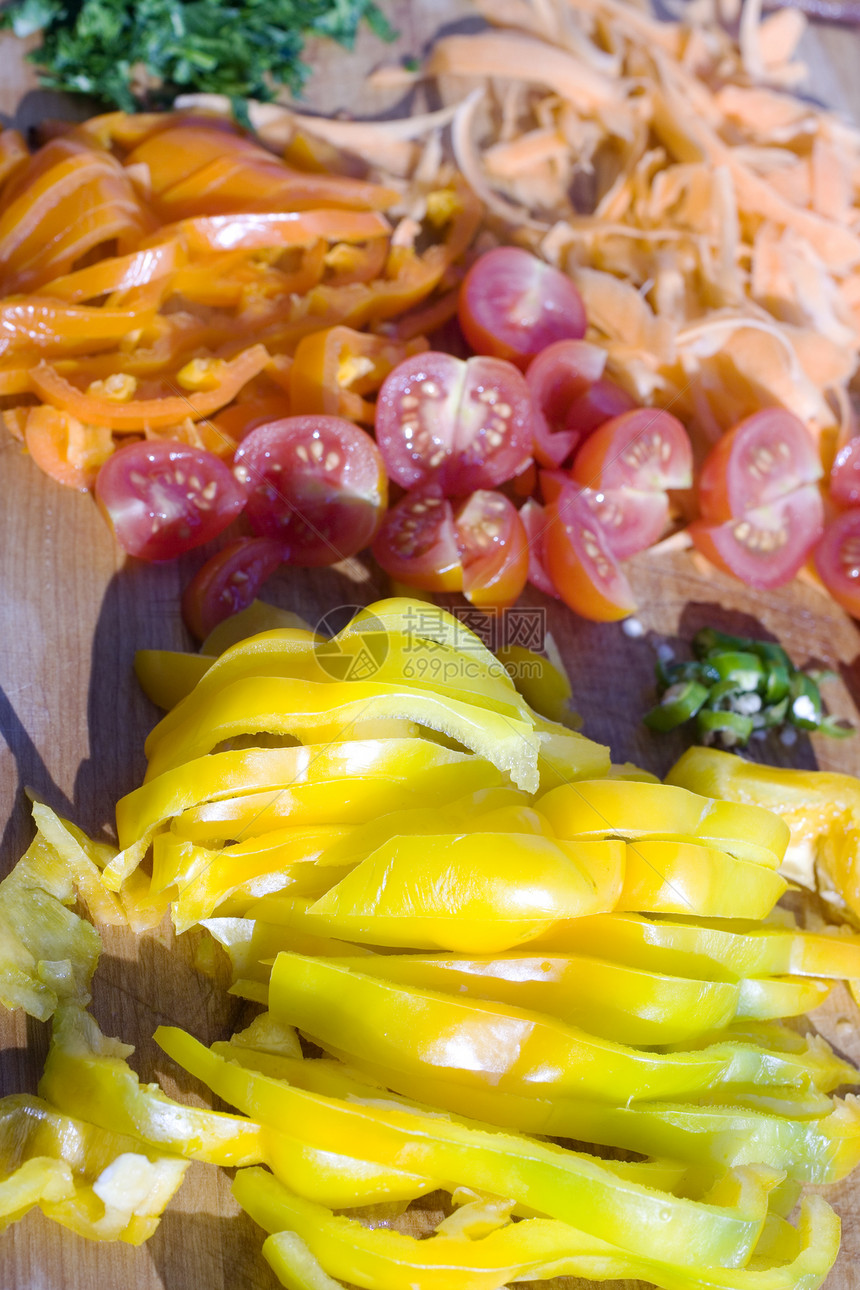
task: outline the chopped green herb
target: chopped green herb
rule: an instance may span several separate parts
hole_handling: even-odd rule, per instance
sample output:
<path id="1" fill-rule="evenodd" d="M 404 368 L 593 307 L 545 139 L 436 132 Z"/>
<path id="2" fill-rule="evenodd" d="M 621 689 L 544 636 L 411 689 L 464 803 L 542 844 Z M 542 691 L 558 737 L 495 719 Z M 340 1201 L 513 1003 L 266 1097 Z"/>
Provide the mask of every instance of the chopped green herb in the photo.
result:
<path id="1" fill-rule="evenodd" d="M 830 671 L 796 669 L 782 647 L 774 643 L 733 636 L 708 628 L 697 633 L 693 640 L 694 660 L 670 663 L 661 658 L 655 663 L 659 701 L 642 719 L 652 729 L 665 733 L 695 718 L 698 737 L 705 743 L 720 742 L 729 747 L 745 745 L 757 729 L 763 731 L 787 726 L 841 738 L 854 733 L 853 727 L 826 714 L 819 689 L 820 682 L 835 677 Z"/>
<path id="2" fill-rule="evenodd" d="M 30 56 L 40 68 L 43 85 L 59 90 L 86 94 L 128 111 L 169 104 L 177 94 L 193 91 L 223 93 L 237 103 L 249 98 L 271 100 L 281 87 L 299 93 L 310 70 L 301 60 L 307 37 L 326 36 L 351 49 L 363 21 L 382 39 L 391 40 L 395 34 L 375 0 L 246 0 L 232 5 L 224 0 L 140 0 L 136 3 L 122 3 L 117 0 L 18 0 L 0 14 L 0 26 L 10 27 L 19 38 L 43 30 L 43 45 Z"/>

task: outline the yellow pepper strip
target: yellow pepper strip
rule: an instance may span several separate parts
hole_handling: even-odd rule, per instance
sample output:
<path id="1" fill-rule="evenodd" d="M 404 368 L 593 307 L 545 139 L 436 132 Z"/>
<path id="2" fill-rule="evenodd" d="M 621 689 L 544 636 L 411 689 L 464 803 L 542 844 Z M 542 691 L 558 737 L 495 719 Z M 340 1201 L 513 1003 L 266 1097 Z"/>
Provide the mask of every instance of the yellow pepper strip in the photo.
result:
<path id="1" fill-rule="evenodd" d="M 116 890 L 141 861 L 157 831 L 174 817 L 202 804 L 232 798 L 238 805 L 225 804 L 225 824 L 220 830 L 195 839 L 206 845 L 209 839 L 237 839 L 278 826 L 271 822 L 280 813 L 282 824 L 343 823 L 365 820 L 386 809 L 396 809 L 411 790 L 427 803 L 454 798 L 469 790 L 500 784 L 501 776 L 489 763 L 420 739 L 348 741 L 323 747 L 237 750 L 205 756 L 149 782 L 122 798 L 116 808 L 117 833 L 122 850 L 103 872 L 106 884 Z M 273 790 L 270 813 L 262 814 L 261 790 Z"/>
<path id="2" fill-rule="evenodd" d="M 690 915 L 702 917 L 760 919 L 768 915 L 787 888 L 787 883 L 778 873 L 761 865 L 736 858 L 724 851 L 694 843 L 644 839 L 627 844 L 623 886 L 615 906 L 618 911 Z"/>
<path id="3" fill-rule="evenodd" d="M 509 774 L 516 785 L 530 792 L 538 788 L 537 760 L 540 738 L 526 722 L 450 698 L 444 698 L 409 686 L 371 682 L 321 682 L 276 678 L 251 678 L 233 683 L 200 705 L 193 694 L 173 711 L 177 713 L 185 706 L 184 719 L 165 737 L 157 726 L 148 743 L 148 780 L 208 753 L 225 739 L 264 732 L 296 739 L 305 744 L 364 738 L 362 727 L 381 718 L 412 721 L 448 736 Z"/>
<path id="4" fill-rule="evenodd" d="M 147 755 L 185 720 L 188 714 L 211 702 L 215 696 L 237 682 L 255 679 L 304 680 L 321 684 L 372 679 L 386 684 L 407 685 L 423 692 L 456 698 L 532 725 L 531 714 L 492 655 L 492 672 L 468 656 L 417 637 L 381 631 L 378 623 L 362 632 L 339 636 L 329 641 L 311 632 L 298 629 L 273 629 L 241 641 L 226 650 L 207 670 L 194 694 L 175 711 L 169 712 L 147 738 Z"/>
<path id="5" fill-rule="evenodd" d="M 831 772 L 789 769 L 753 764 L 709 748 L 691 747 L 671 769 L 666 781 L 699 792 L 707 792 L 733 802 L 751 803 L 769 809 L 781 818 L 790 829 L 790 843 L 784 859 L 783 871 L 788 878 L 819 893 L 836 906 L 847 906 L 855 921 L 860 920 L 860 878 L 856 858 L 860 849 L 860 781 L 853 776 Z"/>
<path id="6" fill-rule="evenodd" d="M 504 1003 L 540 1013 L 618 1043 L 644 1047 L 679 1042 L 728 1024 L 738 1015 L 750 1015 L 749 1008 L 755 1005 L 757 1018 L 797 1016 L 825 999 L 829 986 L 823 982 L 715 981 L 652 973 L 595 957 L 571 955 L 538 955 L 524 952 L 468 959 L 444 955 L 389 954 L 357 957 L 329 956 L 341 966 L 383 980 L 449 994 Z M 752 1002 L 747 999 L 745 987 L 755 985 Z M 793 993 L 786 985 L 800 987 Z"/>
<path id="7" fill-rule="evenodd" d="M 170 1056 L 231 1104 L 321 1150 L 341 1151 L 346 1142 L 356 1158 L 400 1167 L 431 1179 L 451 1193 L 463 1185 L 509 1198 L 532 1211 L 578 1223 L 582 1229 L 601 1237 L 619 1236 L 628 1250 L 646 1249 L 656 1257 L 675 1259 L 693 1249 L 705 1266 L 743 1265 L 758 1239 L 767 1210 L 767 1192 L 780 1175 L 750 1171 L 739 1177 L 740 1192 L 723 1204 L 698 1202 L 634 1182 L 637 1175 L 650 1176 L 647 1166 L 628 1165 L 621 1175 L 606 1161 L 517 1135 L 485 1130 L 432 1114 L 423 1114 L 394 1105 L 378 1106 L 311 1093 L 229 1062 L 174 1027 L 160 1027 L 154 1038 Z"/>
<path id="8" fill-rule="evenodd" d="M 630 914 L 613 914 L 566 922 L 555 927 L 535 941 L 530 948 L 611 956 L 615 960 L 646 970 L 709 979 L 740 979 L 788 974 L 835 979 L 860 979 L 860 936 L 836 927 L 821 933 L 810 933 L 793 926 L 752 924 L 748 922 L 709 923 L 703 920 L 678 921 L 670 919 L 651 920 Z"/>
<path id="9" fill-rule="evenodd" d="M 141 1085 L 125 1059 L 134 1049 L 116 1040 L 103 1036 L 94 1019 L 79 1006 L 67 1003 L 55 1013 L 51 1043 L 39 1089 L 40 1095 L 59 1110 L 114 1132 L 122 1133 L 181 1156 L 229 1166 L 260 1162 L 264 1158 L 259 1125 L 243 1118 L 179 1104 L 165 1096 L 156 1085 Z"/>
<path id="10" fill-rule="evenodd" d="M 390 984 L 336 964 L 291 953 L 280 953 L 275 961 L 270 981 L 269 1008 L 276 1017 L 294 1026 L 327 1051 L 377 1075 L 384 1070 L 387 1084 L 397 1090 L 399 1072 L 414 1076 L 423 1071 L 455 1084 L 544 1097 L 571 1096 L 618 1103 L 690 1096 L 717 1087 L 760 1083 L 814 1086 L 827 1090 L 856 1081 L 857 1072 L 816 1035 L 794 1052 L 766 1048 L 757 1042 L 725 1041 L 685 1052 L 654 1053 L 612 1043 L 529 1010 Z"/>
<path id="11" fill-rule="evenodd" d="M 224 949 L 230 958 L 234 979 L 251 978 L 267 984 L 271 973 L 271 962 L 281 950 L 292 950 L 300 953 L 326 955 L 372 956 L 370 950 L 334 939 L 288 929 L 282 925 L 266 923 L 262 920 L 242 917 L 222 917 L 205 920 L 201 923 Z"/>
<path id="12" fill-rule="evenodd" d="M 72 998 L 85 1003 L 89 1000 L 89 988 L 102 945 L 94 926 L 66 907 L 75 903 L 80 868 L 73 867 L 40 832 L 0 887 L 0 1002 L 8 1008 L 22 1008 L 37 1019 L 46 1020 L 54 1013 L 61 999 Z M 89 862 L 98 883 L 98 870 Z"/>
<path id="13" fill-rule="evenodd" d="M 570 680 L 562 668 L 560 659 L 556 662 L 523 646 L 513 644 L 503 647 L 496 652 L 496 656 L 510 677 L 518 691 L 526 700 L 532 709 L 549 720 L 576 728 L 581 722 L 568 705 L 573 696 Z"/>
<path id="14" fill-rule="evenodd" d="M 235 1033 L 230 1037 L 231 1053 L 237 1048 L 249 1048 L 256 1052 L 260 1052 L 298 1060 L 302 1060 L 302 1051 L 298 1035 L 293 1027 L 285 1026 L 276 1019 L 267 1011 L 256 1017 L 244 1030 Z"/>
<path id="15" fill-rule="evenodd" d="M 814 1098 L 784 1090 L 783 1099 L 751 1098 L 752 1104 L 705 1106 L 660 1102 L 616 1106 L 564 1098 L 548 1100 L 461 1088 L 455 1091 L 456 1114 L 509 1129 L 556 1137 L 580 1139 L 660 1157 L 652 1184 L 669 1191 L 684 1183 L 683 1175 L 665 1171 L 666 1158 L 710 1167 L 717 1173 L 737 1166 L 764 1163 L 803 1183 L 827 1183 L 848 1176 L 860 1159 L 860 1107 L 854 1097 L 843 1100 L 816 1094 Z M 356 1072 L 325 1059 L 299 1061 L 245 1048 L 237 1054 L 230 1044 L 215 1043 L 211 1051 L 248 1069 L 325 1096 L 401 1105 L 425 1112 L 434 1108 L 438 1081 L 416 1081 L 419 1100 L 398 1096 Z"/>
<path id="16" fill-rule="evenodd" d="M 137 1246 L 155 1232 L 162 1212 L 179 1186 L 188 1167 L 188 1161 L 147 1150 L 136 1140 L 63 1115 L 41 1099 L 22 1094 L 0 1099 L 0 1228 L 37 1204 L 46 1216 L 87 1238 L 97 1240 L 121 1240 Z"/>
<path id="17" fill-rule="evenodd" d="M 796 1231 L 781 1219 L 771 1219 L 763 1245 L 772 1247 L 773 1261 L 757 1258 L 752 1267 L 705 1267 L 691 1248 L 686 1259 L 664 1260 L 652 1252 L 632 1253 L 618 1241 L 600 1240 L 568 1224 L 537 1217 L 502 1226 L 475 1240 L 438 1233 L 424 1239 L 381 1228 L 367 1228 L 355 1219 L 337 1215 L 292 1193 L 259 1168 L 239 1171 L 232 1189 L 242 1208 L 270 1234 L 263 1247 L 264 1256 L 288 1290 L 331 1290 L 330 1272 L 343 1281 L 380 1290 L 465 1290 L 496 1290 L 512 1281 L 543 1280 L 565 1275 L 597 1280 L 641 1279 L 667 1290 L 818 1290 L 839 1253 L 840 1219 L 821 1197 L 809 1197 L 802 1207 Z"/>
<path id="18" fill-rule="evenodd" d="M 497 953 L 527 940 L 554 921 L 613 909 L 623 882 L 625 846 L 619 841 L 565 843 L 529 834 L 480 832 L 460 834 L 442 833 L 394 837 L 360 863 L 309 908 L 309 926 L 317 920 L 338 938 L 376 944 L 460 950 L 475 953 Z"/>
<path id="19" fill-rule="evenodd" d="M 775 868 L 780 864 L 789 840 L 788 828 L 777 816 L 759 806 L 714 800 L 675 786 L 627 780 L 591 780 L 560 786 L 539 799 L 537 807 L 547 817 L 559 836 L 569 838 L 613 835 L 633 839 L 647 838 L 694 841 L 726 851 L 739 858 Z"/>
<path id="20" fill-rule="evenodd" d="M 190 693 L 213 664 L 213 657 L 188 652 L 147 649 L 140 649 L 135 652 L 134 668 L 137 679 L 144 693 L 151 702 L 164 709 L 171 709 Z"/>
<path id="21" fill-rule="evenodd" d="M 280 629 L 291 629 L 311 633 L 320 641 L 324 639 L 315 632 L 308 621 L 292 611 L 255 599 L 251 604 L 217 624 L 200 645 L 200 654 L 219 656 L 232 646 L 260 633 Z"/>
<path id="22" fill-rule="evenodd" d="M 168 833 L 156 835 L 153 845 L 153 890 L 160 891 L 173 888 L 171 909 L 176 931 L 183 931 L 209 916 L 227 900 L 234 912 L 239 912 L 257 897 L 275 891 L 302 896 L 320 896 L 349 871 L 350 865 L 329 865 L 325 858 L 326 850 L 343 837 L 346 829 L 322 829 L 283 830 L 217 850 L 197 846 Z"/>

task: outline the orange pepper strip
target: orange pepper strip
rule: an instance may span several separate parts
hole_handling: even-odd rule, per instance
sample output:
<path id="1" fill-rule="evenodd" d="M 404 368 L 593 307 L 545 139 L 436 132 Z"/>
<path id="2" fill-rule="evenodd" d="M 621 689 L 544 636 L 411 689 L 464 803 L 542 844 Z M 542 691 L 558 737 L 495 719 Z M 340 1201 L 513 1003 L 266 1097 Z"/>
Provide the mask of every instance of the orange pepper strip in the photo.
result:
<path id="1" fill-rule="evenodd" d="M 95 307 L 67 305 L 49 298 L 30 296 L 10 299 L 0 304 L 0 355 L 27 348 L 38 350 L 60 349 L 65 354 L 104 346 L 102 342 L 116 342 L 132 331 L 149 323 L 155 315 L 155 308 L 151 304 L 141 309 L 124 310 Z"/>
<path id="2" fill-rule="evenodd" d="M 5 183 L 19 166 L 23 165 L 29 160 L 30 154 L 25 141 L 20 132 L 14 129 L 7 129 L 0 132 L 0 184 Z"/>
<path id="3" fill-rule="evenodd" d="M 192 217 L 164 228 L 149 242 L 155 245 L 165 237 L 182 236 L 193 254 L 239 250 L 262 250 L 273 247 L 309 246 L 321 238 L 331 242 L 361 242 L 391 235 L 391 226 L 379 212 L 330 209 Z"/>
<path id="4" fill-rule="evenodd" d="M 0 364 L 0 396 L 11 396 L 30 393 L 33 389 L 28 366 L 22 366 L 20 362 L 7 367 Z"/>
<path id="5" fill-rule="evenodd" d="M 0 221 L 0 261 L 9 276 L 4 291 L 31 287 L 34 282 L 48 280 L 69 269 L 77 258 L 100 243 L 115 238 L 135 241 L 151 227 L 123 170 L 110 154 L 89 149 L 72 139 L 60 138 L 46 145 L 10 183 Z"/>
<path id="6" fill-rule="evenodd" d="M 198 420 L 229 404 L 243 386 L 266 367 L 271 359 L 264 345 L 255 345 L 245 350 L 225 365 L 220 382 L 216 388 L 191 394 L 118 403 L 109 399 L 87 394 L 66 380 L 48 363 L 42 362 L 30 372 L 33 387 L 42 399 L 90 424 L 110 427 L 116 431 L 164 427 L 187 419 Z"/>
<path id="7" fill-rule="evenodd" d="M 404 343 L 379 336 L 358 332 L 343 325 L 315 332 L 301 340 L 296 350 L 290 374 L 290 395 L 292 414 L 328 414 L 373 423 L 374 409 L 362 396 L 375 392 L 392 369 L 407 357 L 428 346 L 419 342 Z"/>
<path id="8" fill-rule="evenodd" d="M 41 290 L 44 295 L 72 302 L 91 299 L 112 292 L 142 286 L 176 271 L 185 262 L 186 252 L 178 238 L 123 256 L 112 257 L 47 283 Z"/>
<path id="9" fill-rule="evenodd" d="M 109 428 L 85 425 L 67 413 L 48 406 L 38 406 L 28 410 L 25 428 L 26 447 L 36 464 L 47 474 L 61 484 L 84 491 L 90 490 L 101 466 L 115 448 Z"/>

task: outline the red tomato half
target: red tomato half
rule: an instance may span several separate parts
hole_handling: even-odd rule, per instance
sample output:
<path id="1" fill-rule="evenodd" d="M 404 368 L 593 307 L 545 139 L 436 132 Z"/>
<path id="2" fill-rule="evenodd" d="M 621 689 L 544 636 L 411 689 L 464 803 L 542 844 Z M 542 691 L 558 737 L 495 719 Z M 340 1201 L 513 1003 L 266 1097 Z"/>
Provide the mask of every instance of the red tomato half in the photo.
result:
<path id="1" fill-rule="evenodd" d="M 559 594 L 547 571 L 545 555 L 545 537 L 548 523 L 545 508 L 533 499 L 529 499 L 520 510 L 519 515 L 528 539 L 528 582 L 538 590 L 547 595 L 559 599 Z"/>
<path id="2" fill-rule="evenodd" d="M 572 491 L 546 507 L 548 525 L 545 546 L 548 572 L 562 599 L 578 614 L 594 621 L 611 621 L 628 616 L 636 607 L 629 583 L 619 567 L 600 526 L 584 499 Z"/>
<path id="3" fill-rule="evenodd" d="M 766 506 L 751 510 L 741 517 L 716 525 L 699 519 L 690 525 L 688 531 L 695 545 L 712 563 L 754 588 L 767 589 L 784 585 L 796 575 L 821 535 L 823 527 L 823 504 L 817 485 L 807 484 Z"/>
<path id="4" fill-rule="evenodd" d="M 532 412 L 530 395 L 522 374 L 510 364 L 495 358 L 477 357 L 464 361 L 447 354 L 432 351 L 405 360 L 387 376 L 378 395 L 375 424 L 377 440 L 391 478 L 406 489 L 432 482 L 439 485 L 446 495 L 465 495 L 475 490 L 495 486 L 515 476 L 526 467 L 532 452 Z"/>
<path id="5" fill-rule="evenodd" d="M 419 590 L 436 591 L 460 591 L 463 584 L 463 573 L 451 503 L 434 486 L 410 492 L 387 512 L 373 543 L 372 552 L 379 565 L 393 578 Z"/>
<path id="6" fill-rule="evenodd" d="M 282 543 L 285 561 L 302 566 L 330 565 L 355 554 L 371 543 L 386 509 L 387 483 L 382 456 L 368 433 L 343 418 L 320 415 L 306 415 L 269 422 L 250 431 L 237 449 L 233 468 L 247 495 L 247 514 L 253 530 L 259 535 L 277 538 Z"/>
<path id="7" fill-rule="evenodd" d="M 455 516 L 455 526 L 463 573 L 463 593 L 472 604 L 479 607 L 504 607 L 515 603 L 528 579 L 529 553 L 527 536 L 517 510 L 507 498 L 493 490 L 477 490 L 460 506 Z"/>
<path id="8" fill-rule="evenodd" d="M 768 505 L 800 486 L 815 482 L 822 474 L 821 463 L 811 434 L 800 420 L 782 408 L 766 408 L 744 419 L 719 440 L 706 459 L 699 477 L 698 494 L 701 516 L 707 522 L 717 524 L 745 515 L 748 511 Z"/>
<path id="9" fill-rule="evenodd" d="M 815 565 L 821 580 L 839 605 L 854 617 L 860 617 L 860 509 L 851 509 L 838 516 L 828 526 L 815 552 Z"/>
<path id="10" fill-rule="evenodd" d="M 637 403 L 626 391 L 609 379 L 601 378 L 595 382 L 582 394 L 572 402 L 568 410 L 567 422 L 569 430 L 575 430 L 581 441 L 607 421 L 635 408 Z"/>
<path id="11" fill-rule="evenodd" d="M 194 448 L 175 440 L 140 441 L 119 448 L 103 465 L 95 482 L 95 497 L 118 542 L 130 554 L 149 561 L 169 560 L 219 535 L 245 507 L 245 495 L 228 468 L 217 456 L 203 449 Z"/>
<path id="12" fill-rule="evenodd" d="M 830 480 L 830 494 L 834 501 L 841 506 L 852 507 L 860 505 L 860 437 L 854 437 L 838 452 L 832 468 Z"/>
<path id="13" fill-rule="evenodd" d="M 582 497 L 600 525 L 609 547 L 616 559 L 623 560 L 651 546 L 658 540 L 665 528 L 669 517 L 669 501 L 667 493 L 657 490 L 644 492 L 626 488 L 596 490 L 583 487 L 574 482 L 562 471 L 543 471 L 541 475 L 541 489 L 546 502 L 555 502 L 572 492 Z"/>
<path id="14" fill-rule="evenodd" d="M 524 369 L 533 357 L 554 342 L 565 339 L 580 339 L 586 332 L 586 318 L 582 299 L 572 281 L 563 273 L 521 248 L 506 246 L 496 248 L 482 255 L 469 270 L 460 290 L 458 317 L 465 338 L 476 352 L 507 359 Z"/>
<path id="15" fill-rule="evenodd" d="M 581 340 L 561 340 L 543 349 L 531 362 L 526 373 L 526 380 L 532 397 L 534 420 L 533 425 L 535 458 L 544 467 L 558 466 L 574 451 L 582 436 L 579 426 L 571 423 L 571 409 L 601 377 L 606 363 L 606 352 L 598 347 Z"/>
<path id="16" fill-rule="evenodd" d="M 249 606 L 257 596 L 262 586 L 283 561 L 283 545 L 275 539 L 260 537 L 240 537 L 212 556 L 200 569 L 185 589 L 182 600 L 182 615 L 187 627 L 197 639 L 203 641 L 219 622 Z"/>
<path id="17" fill-rule="evenodd" d="M 597 490 L 626 487 L 641 491 L 688 488 L 692 482 L 693 461 L 690 440 L 682 423 L 668 412 L 651 408 L 637 408 L 607 421 L 586 438 L 575 457 L 571 473 L 576 482 Z"/>

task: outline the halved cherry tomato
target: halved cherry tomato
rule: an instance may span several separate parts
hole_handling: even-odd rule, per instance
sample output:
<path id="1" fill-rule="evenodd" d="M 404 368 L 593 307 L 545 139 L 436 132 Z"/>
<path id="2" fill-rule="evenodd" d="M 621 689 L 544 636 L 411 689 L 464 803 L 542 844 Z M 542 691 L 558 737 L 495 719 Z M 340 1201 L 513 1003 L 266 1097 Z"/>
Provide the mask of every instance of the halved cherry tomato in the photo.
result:
<path id="1" fill-rule="evenodd" d="M 245 507 L 245 495 L 228 468 L 215 454 L 173 440 L 136 441 L 117 450 L 103 465 L 95 481 L 95 497 L 120 545 L 130 554 L 151 561 L 168 560 L 215 537 L 225 529 Z"/>
<path id="2" fill-rule="evenodd" d="M 578 425 L 569 424 L 570 408 L 601 378 L 606 362 L 606 352 L 598 347 L 582 340 L 561 340 L 544 348 L 527 367 L 526 380 L 532 396 L 534 419 L 533 428 L 535 458 L 544 467 L 558 466 L 574 451 L 582 436 Z"/>
<path id="3" fill-rule="evenodd" d="M 452 506 L 437 487 L 431 485 L 410 492 L 388 511 L 372 545 L 373 555 L 382 568 L 393 578 L 419 590 L 432 591 L 458 591 L 462 589 L 463 575 Z"/>
<path id="4" fill-rule="evenodd" d="M 651 546 L 658 540 L 665 528 L 669 517 L 669 496 L 661 490 L 643 491 L 623 487 L 595 490 L 576 484 L 564 471 L 542 471 L 541 476 L 541 488 L 545 502 L 555 501 L 571 489 L 580 494 L 599 523 L 609 546 L 616 559 L 623 560 Z"/>
<path id="5" fill-rule="evenodd" d="M 458 312 L 461 328 L 468 342 L 477 353 L 505 358 L 525 369 L 533 357 L 555 341 L 582 338 L 586 329 L 586 317 L 582 300 L 574 284 L 565 274 L 521 248 L 506 246 L 488 251 L 473 264 L 462 283 Z"/>
<path id="6" fill-rule="evenodd" d="M 785 409 L 773 407 L 763 409 L 744 419 L 721 438 L 710 452 L 701 469 L 698 488 L 699 509 L 703 520 L 716 525 L 743 516 L 749 511 L 768 505 L 800 486 L 815 482 L 822 474 L 821 462 L 810 433 L 801 421 Z"/>
<path id="7" fill-rule="evenodd" d="M 208 425 L 212 426 L 225 443 L 225 450 L 231 453 L 250 431 L 260 425 L 285 417 L 289 412 L 289 398 L 285 393 L 253 398 L 234 403 L 208 420 Z"/>
<path id="8" fill-rule="evenodd" d="M 182 598 L 182 615 L 188 630 L 202 642 L 219 622 L 247 607 L 257 596 L 262 586 L 283 561 L 283 545 L 275 539 L 260 537 L 239 537 L 212 556 L 195 575 L 187 586 Z"/>
<path id="9" fill-rule="evenodd" d="M 841 607 L 852 616 L 860 618 L 860 509 L 855 508 L 846 511 L 834 519 L 827 527 L 814 555 L 816 569 L 826 588 Z"/>
<path id="10" fill-rule="evenodd" d="M 391 577 L 416 589 L 430 591 L 460 591 L 476 607 L 497 608 L 513 604 L 526 584 L 529 561 L 527 536 L 515 506 L 502 494 L 494 490 L 476 490 L 455 509 L 438 488 L 432 485 L 409 492 L 387 515 L 373 546 L 373 553 L 380 565 Z"/>
<path id="11" fill-rule="evenodd" d="M 528 582 L 538 590 L 547 595 L 559 599 L 559 594 L 546 568 L 545 549 L 545 537 L 548 524 L 545 508 L 534 499 L 529 499 L 518 512 L 527 536 L 528 544 Z"/>
<path id="12" fill-rule="evenodd" d="M 546 507 L 548 525 L 545 542 L 545 553 L 548 572 L 562 599 L 578 614 L 594 621 L 610 621 L 625 617 L 635 609 L 636 605 L 630 585 L 620 569 L 601 528 L 584 498 L 572 489 Z"/>
<path id="13" fill-rule="evenodd" d="M 854 437 L 839 451 L 834 461 L 830 478 L 830 495 L 837 504 L 848 507 L 860 506 L 860 437 Z"/>
<path id="14" fill-rule="evenodd" d="M 770 505 L 749 510 L 745 515 L 717 524 L 698 519 L 689 526 L 688 532 L 698 550 L 718 567 L 738 578 L 751 588 L 764 589 L 781 586 L 792 579 L 804 563 L 823 531 L 823 504 L 817 485 L 807 484 L 773 501 Z"/>
<path id="15" fill-rule="evenodd" d="M 379 392 L 375 419 L 377 440 L 391 478 L 406 489 L 434 481 L 445 494 L 462 496 L 475 490 L 495 486 L 518 474 L 529 463 L 532 447 L 532 408 L 528 389 L 521 373 L 512 365 L 497 358 L 477 357 L 463 361 L 446 354 L 433 351 L 404 360 L 385 380 Z"/>
<path id="16" fill-rule="evenodd" d="M 507 498 L 495 490 L 477 490 L 460 506 L 455 515 L 455 527 L 463 572 L 463 594 L 474 606 L 499 608 L 514 604 L 522 591 L 528 578 L 529 556 L 527 536 L 517 510 Z"/>
<path id="17" fill-rule="evenodd" d="M 277 538 L 283 544 L 285 561 L 304 566 L 330 565 L 359 552 L 373 540 L 387 504 L 387 482 L 383 460 L 371 437 L 359 427 L 339 417 L 308 415 L 281 419 L 258 426 L 245 437 L 234 456 L 234 472 L 247 494 L 247 516 L 256 534 Z"/>
<path id="18" fill-rule="evenodd" d="M 636 401 L 623 389 L 609 378 L 600 378 L 578 397 L 572 401 L 568 410 L 567 426 L 578 433 L 580 440 L 584 439 L 605 422 L 637 407 Z"/>
<path id="19" fill-rule="evenodd" d="M 577 452 L 571 472 L 577 483 L 596 489 L 627 487 L 643 491 L 687 488 L 691 485 L 693 464 L 690 440 L 682 423 L 669 412 L 652 408 L 637 408 L 610 419 L 591 433 Z"/>

